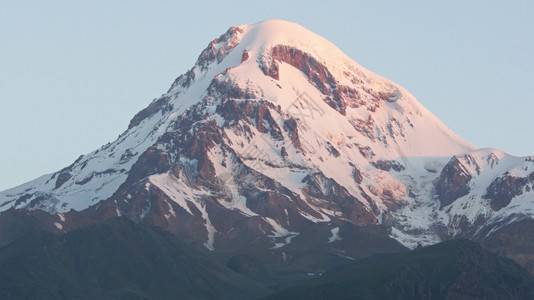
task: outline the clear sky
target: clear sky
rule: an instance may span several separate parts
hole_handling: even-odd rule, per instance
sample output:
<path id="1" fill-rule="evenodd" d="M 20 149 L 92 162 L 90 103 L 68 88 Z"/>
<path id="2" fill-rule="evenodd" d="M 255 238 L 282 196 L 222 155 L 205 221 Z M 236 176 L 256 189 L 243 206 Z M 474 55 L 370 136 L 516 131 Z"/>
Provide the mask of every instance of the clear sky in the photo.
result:
<path id="1" fill-rule="evenodd" d="M 261 1 L 29 1 L 0 1 L 0 190 L 15 186 L 44 174 L 56 171 L 70 164 L 81 154 L 87 153 L 114 139 L 125 130 L 133 115 L 167 90 L 174 79 L 192 67 L 197 57 L 209 42 L 234 25 L 255 23 L 265 19 L 283 19 L 298 23 L 330 40 L 361 65 L 406 87 L 423 104 L 459 135 L 477 146 L 498 148 L 517 156 L 534 155 L 534 96 L 530 91 L 534 77 L 534 1 Z"/>

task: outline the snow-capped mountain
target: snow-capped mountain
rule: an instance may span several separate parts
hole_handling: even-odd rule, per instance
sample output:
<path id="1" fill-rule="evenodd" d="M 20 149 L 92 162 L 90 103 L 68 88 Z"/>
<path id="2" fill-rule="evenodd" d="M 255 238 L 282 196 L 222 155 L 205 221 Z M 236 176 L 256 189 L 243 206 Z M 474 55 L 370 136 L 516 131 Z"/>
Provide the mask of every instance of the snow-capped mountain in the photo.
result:
<path id="1" fill-rule="evenodd" d="M 254 24 L 233 27 L 209 44 L 189 71 L 176 79 L 169 90 L 133 118 L 127 129 L 117 140 L 81 157 L 68 167 L 17 187 L 0 193 L 0 210 L 18 209 L 39 210 L 52 214 L 54 227 L 62 232 L 95 219 L 124 216 L 164 228 L 185 239 L 200 242 L 211 250 L 250 245 L 275 249 L 285 247 L 314 228 L 318 228 L 315 238 L 327 243 L 341 242 L 349 234 L 347 226 L 386 225 L 391 236 L 408 247 L 431 244 L 456 236 L 483 239 L 504 225 L 534 216 L 534 159 L 530 157 L 514 157 L 495 149 L 479 149 L 456 135 L 402 87 L 361 67 L 328 41 L 296 24 L 274 19 Z"/>

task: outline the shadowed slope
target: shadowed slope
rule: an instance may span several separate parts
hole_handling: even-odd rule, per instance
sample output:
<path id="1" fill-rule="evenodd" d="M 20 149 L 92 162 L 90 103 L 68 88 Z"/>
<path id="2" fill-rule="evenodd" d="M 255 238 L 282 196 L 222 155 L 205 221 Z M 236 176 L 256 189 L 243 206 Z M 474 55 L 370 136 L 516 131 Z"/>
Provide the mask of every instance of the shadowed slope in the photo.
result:
<path id="1" fill-rule="evenodd" d="M 258 284 L 252 282 L 208 258 L 203 248 L 186 245 L 178 241 L 170 234 L 157 229 L 139 226 L 128 220 L 120 218 L 75 230 L 63 236 L 58 236 L 45 232 L 30 234 L 0 249 L 0 298 L 5 299 L 179 299 L 249 298 L 258 293 L 264 293 L 264 289 Z"/>
<path id="2" fill-rule="evenodd" d="M 377 255 L 357 262 L 351 265 L 329 272 L 318 278 L 268 297 L 268 299 L 294 299 L 298 297 L 304 299 L 531 299 L 534 295 L 534 282 L 527 272 L 519 267 L 516 263 L 483 250 L 478 244 L 465 240 L 452 240 L 429 247 L 415 250 L 409 253 L 397 254 Z"/>

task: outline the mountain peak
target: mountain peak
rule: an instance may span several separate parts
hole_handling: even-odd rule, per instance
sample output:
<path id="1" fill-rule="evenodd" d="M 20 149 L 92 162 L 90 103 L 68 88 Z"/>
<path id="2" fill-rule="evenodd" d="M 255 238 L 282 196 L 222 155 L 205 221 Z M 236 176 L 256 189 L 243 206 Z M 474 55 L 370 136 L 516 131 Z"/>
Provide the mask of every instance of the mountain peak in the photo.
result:
<path id="1" fill-rule="evenodd" d="M 260 62 L 271 56 L 272 48 L 283 46 L 301 51 L 313 57 L 319 62 L 326 65 L 330 71 L 336 73 L 342 77 L 344 71 L 352 70 L 357 72 L 367 80 L 382 78 L 365 69 L 356 63 L 328 40 L 298 24 L 282 20 L 271 19 L 248 25 L 231 26 L 224 34 L 210 42 L 208 46 L 200 55 L 196 65 L 205 70 L 210 62 L 216 61 L 219 65 L 230 52 L 236 52 L 234 58 L 228 58 L 227 68 L 243 62 L 242 52 L 246 52 L 248 57 Z"/>
<path id="2" fill-rule="evenodd" d="M 467 215 L 472 219 L 483 213 L 489 218 L 494 210 L 507 217 L 507 205 L 530 189 L 530 173 L 519 171 L 531 162 L 522 160 L 499 160 L 499 154 L 470 154 L 476 147 L 457 136 L 402 87 L 361 67 L 330 42 L 299 25 L 286 21 L 268 20 L 259 23 L 232 27 L 207 45 L 192 68 L 175 80 L 168 92 L 156 99 L 133 118 L 128 128 L 117 140 L 81 157 L 71 165 L 53 174 L 46 175 L 22 186 L 0 193 L 0 210 L 15 209 L 43 210 L 52 213 L 60 213 L 56 228 L 67 228 L 76 211 L 88 211 L 92 217 L 126 216 L 138 221 L 149 220 L 175 233 L 200 242 L 210 249 L 229 246 L 234 235 L 224 234 L 236 229 L 240 237 L 262 235 L 264 246 L 282 248 L 311 224 L 321 223 L 328 229 L 324 241 L 334 241 L 343 236 L 337 224 L 349 223 L 353 225 L 389 224 L 392 236 L 409 245 L 434 243 L 441 239 L 435 228 L 449 227 L 448 232 L 459 232 L 463 223 L 451 221 Z M 464 208 L 476 202 L 480 205 L 467 214 Z M 509 188 L 510 193 L 499 193 L 501 187 Z M 484 188 L 471 188 L 474 181 Z M 517 170 L 512 174 L 502 174 L 506 170 Z M 444 208 L 456 214 L 450 217 Z"/>
<path id="3" fill-rule="evenodd" d="M 334 45 L 322 37 L 297 24 L 279 20 L 268 20 L 250 25 L 234 26 L 208 44 L 190 70 L 176 79 L 167 93 L 156 99 L 132 119 L 128 128 L 118 139 L 79 159 L 70 166 L 51 175 L 44 176 L 18 189 L 0 194 L 4 210 L 10 207 L 28 207 L 55 212 L 65 212 L 71 209 L 82 210 L 112 196 L 120 185 L 132 175 L 132 169 L 146 151 L 159 152 L 164 143 L 161 139 L 176 134 L 181 134 L 199 124 L 214 122 L 216 133 L 232 141 L 224 140 L 239 159 L 256 161 L 263 165 L 267 157 L 251 157 L 247 150 L 251 147 L 260 148 L 275 160 L 267 163 L 278 166 L 297 165 L 304 169 L 325 172 L 324 176 L 332 179 L 359 195 L 357 183 L 348 181 L 357 165 L 361 168 L 378 161 L 404 160 L 403 164 L 411 163 L 406 157 L 422 157 L 449 156 L 470 150 L 475 148 L 456 135 L 427 110 L 404 88 L 359 66 Z M 218 145 L 222 141 L 211 141 L 209 146 Z M 333 154 L 335 162 L 324 159 Z M 331 165 L 337 165 L 339 169 L 333 172 Z M 404 193 L 394 193 L 398 199 Z M 297 172 L 297 178 L 305 173 Z M 281 182 L 287 182 L 282 178 L 276 178 Z M 171 161 L 177 159 L 173 153 Z"/>
<path id="4" fill-rule="evenodd" d="M 243 25 L 239 26 L 244 32 L 242 43 L 244 47 L 250 50 L 261 49 L 267 49 L 277 45 L 288 45 L 315 54 L 319 57 L 327 57 L 331 54 L 343 56 L 349 60 L 351 59 L 342 53 L 336 46 L 327 40 L 302 26 L 298 24 L 287 21 L 279 20 L 266 20 L 250 25 Z"/>

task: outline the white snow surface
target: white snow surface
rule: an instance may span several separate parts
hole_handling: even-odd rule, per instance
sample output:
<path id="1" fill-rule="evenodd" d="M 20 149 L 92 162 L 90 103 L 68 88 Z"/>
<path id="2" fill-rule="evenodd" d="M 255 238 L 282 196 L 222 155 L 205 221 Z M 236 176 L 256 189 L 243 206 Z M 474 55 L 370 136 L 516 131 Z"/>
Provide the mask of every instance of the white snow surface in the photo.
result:
<path id="1" fill-rule="evenodd" d="M 335 241 L 342 240 L 342 239 L 339 234 L 339 227 L 334 227 L 336 228 L 331 229 L 331 234 L 333 235 L 329 237 L 328 243 L 331 243 Z"/>

